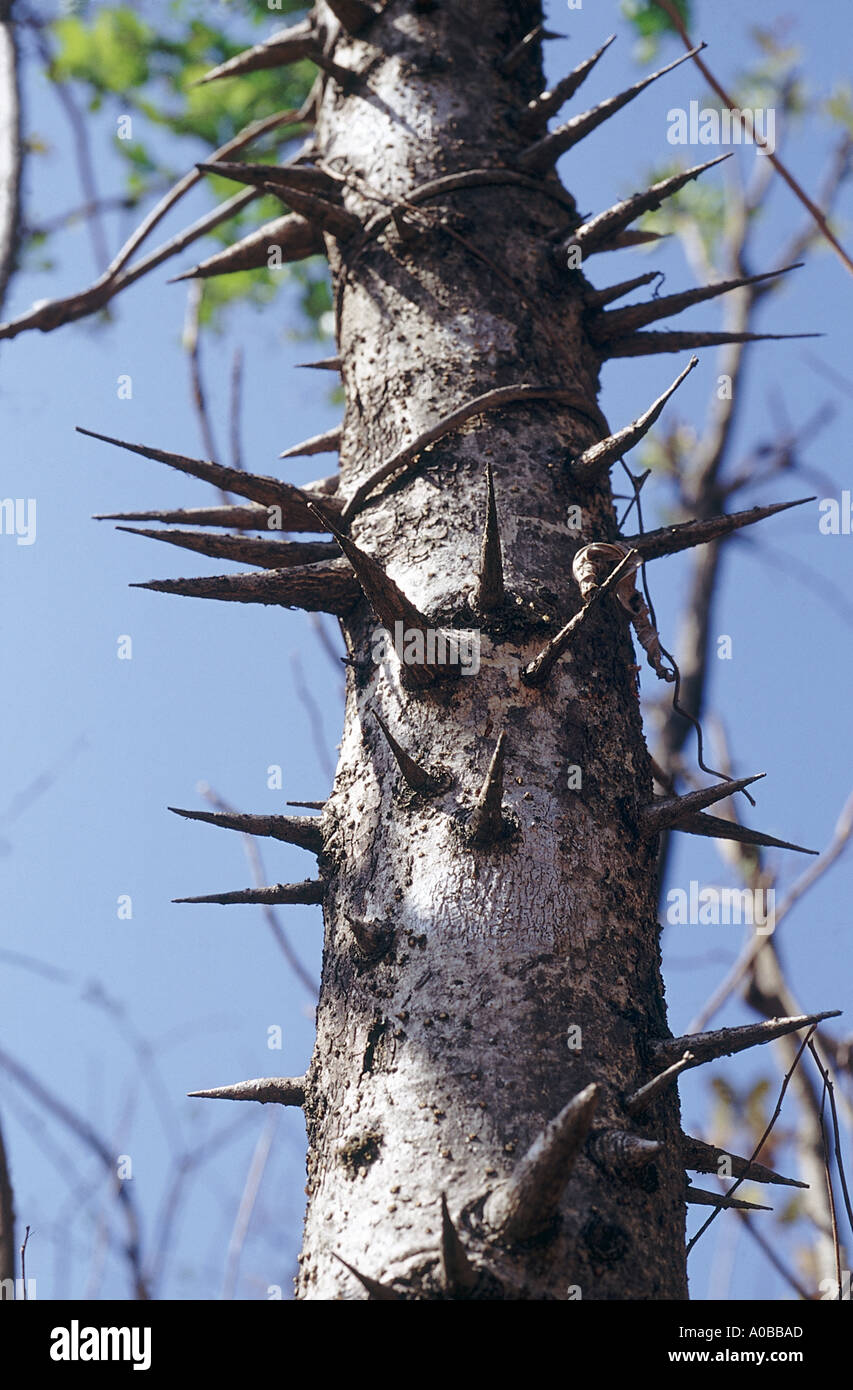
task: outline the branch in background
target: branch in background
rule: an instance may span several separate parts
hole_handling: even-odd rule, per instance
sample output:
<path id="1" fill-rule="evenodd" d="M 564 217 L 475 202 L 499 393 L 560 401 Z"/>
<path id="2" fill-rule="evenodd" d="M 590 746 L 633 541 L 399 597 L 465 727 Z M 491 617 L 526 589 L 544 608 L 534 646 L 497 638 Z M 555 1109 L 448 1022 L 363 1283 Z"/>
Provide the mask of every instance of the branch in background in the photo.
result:
<path id="1" fill-rule="evenodd" d="M 8 283 L 14 267 L 19 237 L 22 158 L 21 118 L 17 41 L 12 0 L 0 0 L 0 310 L 3 303 Z"/>
<path id="2" fill-rule="evenodd" d="M 231 466 L 238 471 L 244 471 L 241 442 L 242 394 L 243 384 L 243 350 L 238 346 L 233 353 L 230 383 L 230 438 Z"/>
<path id="3" fill-rule="evenodd" d="M 769 150 L 766 143 L 757 133 L 753 132 L 754 143 L 763 150 L 764 154 L 802 204 L 806 207 L 826 240 L 832 247 L 849 272 L 853 275 L 853 262 L 831 231 L 821 210 L 810 198 L 774 153 Z M 715 78 L 697 52 L 693 52 L 695 47 L 672 0 L 653 0 L 665 12 L 687 48 L 692 54 L 693 60 L 715 93 L 729 110 L 740 112 L 739 106 Z M 741 115 L 741 123 L 745 124 Z"/>
<path id="4" fill-rule="evenodd" d="M 204 290 L 203 282 L 193 281 L 189 285 L 182 341 L 188 356 L 192 404 L 198 421 L 203 448 L 207 457 L 213 460 L 220 456 L 213 436 L 212 425 L 208 410 L 201 369 L 200 354 L 200 314 Z M 217 489 L 223 505 L 230 505 L 232 499 L 228 491 Z"/>
<path id="5" fill-rule="evenodd" d="M 50 78 L 51 85 L 66 116 L 70 128 L 80 184 L 86 204 L 93 210 L 87 220 L 96 267 L 99 272 L 103 272 L 109 261 L 109 252 L 106 235 L 100 213 L 100 204 L 89 137 L 89 128 L 69 85 L 52 75 L 55 59 L 42 26 L 33 26 L 36 48 Z"/>
<path id="6" fill-rule="evenodd" d="M 127 286 L 239 211 L 258 196 L 259 189 L 250 188 L 211 210 L 191 226 L 130 266 L 128 262 L 154 228 L 180 199 L 205 176 L 195 167 L 177 182 L 143 220 L 98 280 L 85 289 L 72 295 L 38 304 L 16 319 L 0 325 L 0 338 L 14 338 L 21 332 L 33 329 L 48 331 L 96 312 Z M 307 124 L 307 103 L 298 111 L 280 112 L 252 123 L 217 151 L 214 158 L 225 158 L 280 127 Z"/>
<path id="7" fill-rule="evenodd" d="M 147 1300 L 150 1296 L 143 1272 L 140 1226 L 135 1200 L 129 1183 L 120 1179 L 117 1173 L 117 1157 L 86 1120 L 74 1112 L 65 1101 L 47 1090 L 37 1078 L 5 1051 L 0 1050 L 0 1066 L 23 1090 L 66 1128 L 96 1156 L 113 1183 L 113 1191 L 125 1218 L 127 1238 L 122 1251 L 127 1262 L 135 1299 Z"/>
<path id="8" fill-rule="evenodd" d="M 6 1149 L 2 1129 L 0 1129 L 0 1281 L 15 1278 L 15 1222 L 14 1199 Z"/>

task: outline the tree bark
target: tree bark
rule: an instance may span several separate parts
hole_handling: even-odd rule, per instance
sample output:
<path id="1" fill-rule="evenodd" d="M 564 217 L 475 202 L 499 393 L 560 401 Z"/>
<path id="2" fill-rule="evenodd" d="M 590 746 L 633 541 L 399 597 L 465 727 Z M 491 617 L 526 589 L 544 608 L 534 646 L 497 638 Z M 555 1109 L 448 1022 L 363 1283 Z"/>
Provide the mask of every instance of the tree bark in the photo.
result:
<path id="1" fill-rule="evenodd" d="M 522 115 L 543 87 L 538 43 L 510 74 L 501 61 L 543 17 L 534 0 L 472 0 L 471 4 L 395 4 L 351 38 L 322 4 L 335 62 L 360 73 L 350 85 L 328 78 L 320 98 L 312 155 L 345 182 L 344 203 L 368 231 L 328 242 L 346 397 L 339 496 L 348 500 L 374 469 L 453 410 L 495 387 L 532 384 L 555 394 L 486 410 L 422 452 L 417 467 L 380 485 L 353 516 L 350 537 L 379 563 L 431 626 L 479 632 L 479 671 L 422 684 L 392 650 L 376 661 L 378 624 L 366 600 L 341 619 L 350 655 L 345 722 L 335 786 L 324 810 L 325 945 L 316 1047 L 306 1080 L 308 1206 L 296 1296 L 308 1299 L 363 1299 L 367 1280 L 368 1297 L 518 1299 L 684 1300 L 685 1187 L 674 1086 L 634 1119 L 625 1099 L 656 1072 L 647 1044 L 668 1036 L 659 958 L 654 841 L 638 833 L 638 809 L 652 799 L 652 779 L 640 716 L 636 667 L 626 615 L 612 597 L 597 604 L 542 688 L 524 685 L 521 670 L 581 606 L 571 562 L 579 547 L 617 537 L 607 475 L 579 490 L 566 463 L 608 433 L 596 403 L 601 355 L 584 332 L 585 277 L 555 255 L 555 244 L 580 220 L 553 172 L 520 179 L 511 167 L 532 139 Z M 558 1113 L 592 1082 L 598 1090 L 592 1124 L 551 1221 L 525 1238 L 512 1238 L 491 1218 L 518 1162 Z M 507 585 L 502 605 L 483 616 L 475 607 L 490 463 Z M 500 833 L 478 837 L 475 809 L 500 733 L 506 732 Z M 408 754 L 435 776 L 428 791 L 409 788 L 375 715 Z M 417 197 L 421 185 L 466 170 L 492 170 L 494 180 Z M 473 1273 L 454 1280 L 442 1193 Z M 640 1152 L 606 1132 L 624 1130 L 661 1146 Z M 570 527 L 571 506 L 582 507 L 581 531 Z"/>

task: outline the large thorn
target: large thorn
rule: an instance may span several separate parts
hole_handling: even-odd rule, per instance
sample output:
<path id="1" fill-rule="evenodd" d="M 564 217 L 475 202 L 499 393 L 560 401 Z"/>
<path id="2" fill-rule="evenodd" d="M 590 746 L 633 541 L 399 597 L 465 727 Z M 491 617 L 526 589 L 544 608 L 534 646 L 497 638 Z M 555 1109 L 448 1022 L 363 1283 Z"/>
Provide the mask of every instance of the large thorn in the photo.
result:
<path id="1" fill-rule="evenodd" d="M 616 588 L 623 578 L 632 572 L 637 560 L 637 552 L 632 549 L 623 558 L 601 585 L 594 588 L 584 604 L 562 629 L 550 640 L 542 650 L 520 673 L 522 682 L 531 687 L 542 686 L 547 680 L 554 666 L 580 628 L 586 623 L 589 614 L 602 599 Z"/>
<path id="2" fill-rule="evenodd" d="M 645 1112 L 659 1096 L 666 1092 L 676 1081 L 679 1075 L 694 1062 L 693 1053 L 685 1052 L 682 1058 L 664 1070 L 626 1099 L 625 1107 L 629 1114 L 635 1117 Z"/>
<path id="3" fill-rule="evenodd" d="M 763 773 L 746 778 L 733 780 L 728 779 L 712 786 L 694 791 L 681 796 L 660 797 L 640 809 L 638 816 L 639 827 L 642 834 L 649 837 L 662 833 L 676 825 L 683 815 L 699 811 L 740 791 L 767 775 Z"/>
<path id="4" fill-rule="evenodd" d="M 299 608 L 309 612 L 326 612 L 339 617 L 345 616 L 360 599 L 361 591 L 348 565 L 338 559 L 327 563 L 254 573 L 157 580 L 134 584 L 130 587 L 168 594 L 215 600 Z"/>
<path id="5" fill-rule="evenodd" d="M 591 482 L 601 476 L 605 471 L 643 438 L 660 416 L 668 400 L 699 362 L 695 355 L 670 387 L 640 416 L 632 423 L 582 452 L 572 463 L 572 475 L 579 482 Z"/>
<path id="6" fill-rule="evenodd" d="M 214 174 L 247 185 L 265 189 L 280 194 L 286 200 L 286 195 L 291 191 L 319 194 L 339 193 L 339 181 L 328 172 L 309 163 L 293 163 L 282 166 L 224 161 L 196 163 L 196 167 L 200 172 Z"/>
<path id="7" fill-rule="evenodd" d="M 585 60 L 551 89 L 542 92 L 539 96 L 529 103 L 522 119 L 524 128 L 543 126 L 575 93 L 617 36 L 612 33 L 591 57 Z"/>
<path id="8" fill-rule="evenodd" d="M 587 291 L 584 301 L 589 309 L 598 310 L 638 288 L 645 286 L 660 277 L 661 272 L 651 271 L 644 274 L 614 285 L 600 289 Z"/>
<path id="9" fill-rule="evenodd" d="M 371 5 L 362 0 L 326 0 L 328 7 L 334 14 L 344 30 L 351 34 L 357 34 L 377 17 L 377 10 Z"/>
<path id="10" fill-rule="evenodd" d="M 279 457 L 283 459 L 313 455 L 325 452 L 336 452 L 340 447 L 342 432 L 342 427 L 338 426 L 330 430 L 310 438 L 282 452 Z"/>
<path id="11" fill-rule="evenodd" d="M 296 884 L 280 884 L 259 888 L 248 889 L 210 895 L 171 900 L 175 903 L 188 903 L 230 905 L 249 904 L 275 905 L 316 904 L 322 903 L 326 885 L 320 880 L 307 880 Z"/>
<path id="12" fill-rule="evenodd" d="M 506 837 L 507 826 L 502 807 L 506 742 L 506 732 L 501 731 L 485 778 L 476 800 L 468 822 L 468 831 L 473 844 L 485 848 Z"/>
<path id="13" fill-rule="evenodd" d="M 594 1160 L 614 1170 L 626 1169 L 630 1171 L 645 1166 L 654 1160 L 662 1146 L 658 1141 L 646 1139 L 628 1132 L 614 1129 L 595 1131 L 589 1137 L 586 1144 L 587 1151 Z"/>
<path id="14" fill-rule="evenodd" d="M 399 632 L 405 635 L 419 633 L 425 653 L 436 648 L 435 629 L 430 628 L 427 620 L 386 573 L 378 562 L 359 547 L 331 521 L 327 519 L 326 523 L 338 542 L 378 620 L 395 639 Z M 408 663 L 400 656 L 400 675 L 403 683 L 410 686 L 421 687 L 432 684 L 440 675 L 453 671 L 453 667 L 442 668 L 426 661 Z"/>
<path id="15" fill-rule="evenodd" d="M 577 1157 L 586 1141 L 599 1093 L 595 1084 L 591 1084 L 575 1096 L 545 1128 L 518 1164 L 508 1181 L 491 1193 L 485 1205 L 484 1216 L 486 1221 L 504 1241 L 521 1241 L 537 1235 L 549 1225 L 557 1214 L 561 1196 L 569 1180 Z"/>
<path id="16" fill-rule="evenodd" d="M 236 493 L 268 508 L 280 508 L 283 514 L 288 513 L 288 529 L 317 531 L 329 529 L 326 512 L 336 515 L 340 513 L 342 504 L 337 498 L 312 496 L 281 480 L 266 476 L 251 474 L 207 460 L 201 460 L 145 446 L 134 444 L 77 426 L 77 432 L 124 449 L 148 459 L 162 463 L 209 483 L 223 491 Z M 290 519 L 294 514 L 302 516 L 301 526 L 290 525 Z M 171 513 L 157 514 L 159 519 L 175 515 Z M 229 514 L 227 509 L 217 508 L 215 512 Z"/>
<path id="17" fill-rule="evenodd" d="M 677 352 L 689 349 L 718 346 L 726 344 L 813 338 L 823 336 L 818 333 L 772 334 L 760 334 L 748 332 L 704 331 L 678 330 L 641 332 L 610 342 L 604 351 L 607 358 L 635 357 L 663 353 Z"/>
<path id="18" fill-rule="evenodd" d="M 381 729 L 396 761 L 405 781 L 412 790 L 427 795 L 432 795 L 442 790 L 446 783 L 445 779 L 439 778 L 421 768 L 392 735 L 389 728 L 378 714 L 373 711 L 373 716 Z"/>
<path id="19" fill-rule="evenodd" d="M 612 341 L 626 336 L 659 320 L 681 312 L 694 305 L 717 297 L 725 293 L 783 275 L 796 268 L 800 268 L 803 263 L 796 263 L 778 270 L 724 281 L 680 293 L 668 295 L 598 315 L 588 320 L 587 329 L 590 338 L 598 345 L 605 345 Z"/>
<path id="20" fill-rule="evenodd" d="M 258 1078 L 231 1085 L 188 1093 L 190 1098 L 204 1098 L 243 1101 L 253 1101 L 265 1104 L 269 1103 L 300 1107 L 304 1106 L 306 1085 L 304 1076 L 299 1078 Z"/>
<path id="21" fill-rule="evenodd" d="M 587 111 L 577 116 L 548 134 L 524 151 L 518 162 L 525 169 L 544 171 L 552 167 L 560 156 L 631 101 L 656 80 L 696 55 L 706 44 L 701 44 L 661 69 L 649 75 L 616 96 L 608 99 Z"/>
<path id="22" fill-rule="evenodd" d="M 325 253 L 325 247 L 320 228 L 299 214 L 293 212 L 264 224 L 237 242 L 172 278 L 169 283 L 198 278 L 209 278 L 243 271 L 275 266 L 281 263 L 300 261 L 312 255 Z"/>
<path id="23" fill-rule="evenodd" d="M 723 1149 L 687 1135 L 682 1135 L 681 1157 L 686 1169 L 703 1173 L 713 1173 L 724 1177 L 732 1176 L 766 1184 L 808 1188 L 808 1183 L 782 1176 L 759 1162 L 734 1155 Z M 727 1166 L 728 1172 L 721 1173 L 721 1164 Z"/>
<path id="24" fill-rule="evenodd" d="M 154 521 L 167 524 L 182 524 L 280 532 L 315 532 L 319 529 L 315 518 L 306 509 L 305 500 L 311 500 L 335 513 L 342 505 L 336 498 L 322 494 L 315 483 L 304 489 L 296 489 L 272 507 L 237 505 L 96 515 L 93 519 L 120 521 Z"/>
<path id="25" fill-rule="evenodd" d="M 750 1211 L 764 1211 L 773 1210 L 773 1208 L 749 1202 L 736 1197 L 707 1191 L 688 1185 L 687 1189 L 686 1200 L 688 1204 L 708 1206 L 721 1209 L 732 1209 Z"/>
<path id="26" fill-rule="evenodd" d="M 673 830 L 711 838 L 729 840 L 744 844 L 773 848 L 778 848 L 815 855 L 819 852 L 768 835 L 744 826 L 735 821 L 728 820 L 701 812 L 691 812 L 684 815 L 671 826 Z"/>
<path id="27" fill-rule="evenodd" d="M 367 1292 L 369 1301 L 403 1301 L 402 1296 L 392 1288 L 362 1273 L 336 1253 L 332 1252 L 339 1261 L 359 1282 Z"/>
<path id="28" fill-rule="evenodd" d="M 326 801 L 287 801 L 286 804 L 290 806 L 321 811 L 325 808 Z"/>
<path id="29" fill-rule="evenodd" d="M 676 553 L 694 546 L 722 539 L 737 530 L 794 507 L 816 500 L 814 496 L 792 501 L 755 507 L 742 511 L 699 520 L 693 520 L 637 535 L 624 537 L 623 542 L 638 551 L 645 561 Z"/>
<path id="30" fill-rule="evenodd" d="M 342 358 L 335 356 L 311 362 L 299 363 L 295 365 L 302 369 L 313 369 L 326 370 L 340 372 L 342 367 Z"/>
<path id="31" fill-rule="evenodd" d="M 314 58 L 320 46 L 312 20 L 306 19 L 294 25 L 277 31 L 263 42 L 249 48 L 210 70 L 193 85 L 201 85 L 225 77 L 238 76 L 257 71 L 282 66 L 307 58 Z"/>
<path id="32" fill-rule="evenodd" d="M 503 73 L 508 75 L 515 71 L 530 53 L 535 52 L 535 45 L 540 41 L 560 38 L 565 36 L 547 30 L 541 23 L 529 31 L 510 51 L 498 64 L 499 70 Z"/>
<path id="33" fill-rule="evenodd" d="M 504 578 L 500 536 L 491 463 L 486 464 L 487 499 L 486 516 L 481 548 L 479 580 L 475 606 L 478 612 L 488 614 L 501 607 L 504 601 Z"/>
<path id="34" fill-rule="evenodd" d="M 451 1295 L 470 1292 L 478 1282 L 477 1272 L 469 1259 L 449 1213 L 446 1194 L 441 1192 L 441 1205 L 442 1230 L 441 1239 L 441 1280 L 444 1291 Z"/>
<path id="35" fill-rule="evenodd" d="M 624 232 L 632 221 L 644 213 L 660 206 L 664 199 L 675 194 L 690 181 L 732 155 L 726 154 L 660 181 L 603 211 L 578 227 L 564 240 L 563 247 L 578 246 L 584 259 L 611 244 L 614 238 Z"/>
<path id="36" fill-rule="evenodd" d="M 236 535 L 220 535 L 203 531 L 163 530 L 117 526 L 118 531 L 166 542 L 210 557 L 251 564 L 267 569 L 282 569 L 334 561 L 339 555 L 339 549 L 333 541 L 293 542 Z M 261 517 L 266 517 L 266 512 L 261 510 Z M 255 519 L 256 526 L 264 523 Z"/>
<path id="37" fill-rule="evenodd" d="M 840 1016 L 841 1010 L 831 1010 L 818 1013 L 773 1019 L 745 1025 L 720 1029 L 658 1041 L 652 1044 L 652 1051 L 657 1064 L 665 1066 L 682 1057 L 689 1050 L 695 1059 L 690 1066 L 701 1065 L 721 1057 L 735 1054 L 753 1046 L 766 1044 L 788 1034 L 817 1024 L 829 1018 Z"/>
<path id="38" fill-rule="evenodd" d="M 362 224 L 358 217 L 343 207 L 339 199 L 331 200 L 312 193 L 306 193 L 292 189 L 288 192 L 274 188 L 270 190 L 280 197 L 292 209 L 294 214 L 299 214 L 317 228 L 327 232 L 339 240 L 347 240 L 362 229 Z"/>
<path id="39" fill-rule="evenodd" d="M 607 253 L 618 250 L 632 248 L 637 246 L 651 244 L 669 237 L 671 233 L 660 233 L 638 229 L 629 229 L 616 235 L 597 247 L 598 252 Z"/>
<path id="40" fill-rule="evenodd" d="M 195 820 L 255 836 L 271 837 L 284 842 L 293 844 L 319 855 L 323 849 L 324 841 L 318 817 L 212 812 L 168 807 L 169 811 L 191 820 Z"/>

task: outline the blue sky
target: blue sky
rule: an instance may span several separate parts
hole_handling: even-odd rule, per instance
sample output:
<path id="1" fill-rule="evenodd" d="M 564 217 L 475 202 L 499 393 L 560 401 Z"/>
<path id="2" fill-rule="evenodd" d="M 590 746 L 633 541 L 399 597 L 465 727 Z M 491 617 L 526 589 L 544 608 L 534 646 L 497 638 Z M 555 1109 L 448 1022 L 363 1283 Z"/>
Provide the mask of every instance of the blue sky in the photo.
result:
<path id="1" fill-rule="evenodd" d="M 27 547 L 0 535 L 0 637 L 5 655 L 0 854 L 6 909 L 1 951 L 2 1046 L 133 1162 L 133 1187 L 150 1253 L 179 1150 L 221 1143 L 191 1180 L 157 1292 L 167 1298 L 217 1298 L 222 1291 L 228 1248 L 251 1158 L 271 1126 L 272 1148 L 233 1288 L 239 1298 L 289 1296 L 303 1213 L 304 1139 L 300 1113 L 184 1100 L 186 1091 L 264 1074 L 299 1075 L 312 1053 L 313 1007 L 258 911 L 172 906 L 171 899 L 250 883 L 240 837 L 174 818 L 166 806 L 201 806 L 200 781 L 243 810 L 276 812 L 286 800 L 324 797 L 341 725 L 340 679 L 305 615 L 269 608 L 173 599 L 127 586 L 153 577 L 224 572 L 222 564 L 120 534 L 92 513 L 213 503 L 207 486 L 74 433 L 75 425 L 201 456 L 181 342 L 187 288 L 165 280 L 197 258 L 190 251 L 120 297 L 107 324 L 90 321 L 0 344 L 0 400 L 4 440 L 2 496 L 37 499 L 37 540 Z M 753 543 L 731 546 L 716 609 L 715 632 L 732 636 L 733 660 L 712 662 L 712 707 L 724 720 L 738 772 L 766 771 L 752 825 L 817 849 L 826 844 L 853 783 L 848 709 L 851 678 L 850 536 L 821 536 L 815 503 L 767 523 Z M 42 1297 L 128 1297 L 127 1274 L 114 1241 L 120 1230 L 105 1177 L 82 1145 L 0 1075 L 0 1113 L 10 1153 L 20 1223 L 33 1226 L 28 1263 Z M 740 457 L 773 434 L 778 397 L 795 427 L 828 400 L 836 416 L 803 457 L 841 490 L 850 486 L 851 276 L 821 248 L 762 312 L 766 331 L 822 331 L 817 342 L 770 343 L 752 350 L 738 436 Z M 281 449 L 338 422 L 328 374 L 296 371 L 295 363 L 333 351 L 334 344 L 301 343 L 295 295 L 285 292 L 266 311 L 234 310 L 225 335 L 203 342 L 204 370 L 218 438 L 227 441 L 229 370 L 235 344 L 245 352 L 244 449 L 247 467 L 302 482 L 333 470 L 332 456 L 278 464 Z M 560 168 L 581 209 L 596 211 L 643 184 L 645 172 L 669 158 L 666 111 L 705 95 L 699 77 L 685 64 L 573 151 Z M 786 14 L 809 88 L 826 93 L 846 77 L 848 44 L 838 41 L 847 16 L 828 0 L 803 8 L 717 0 L 699 5 L 694 32 L 708 41 L 708 63 L 730 82 L 749 51 L 749 24 Z M 783 957 L 804 1008 L 850 1008 L 852 967 L 849 856 L 811 892 L 783 928 Z M 620 37 L 582 90 L 584 106 L 638 79 L 632 37 L 615 4 L 587 2 L 580 11 L 549 3 L 547 22 L 570 37 L 547 45 L 547 75 L 560 77 L 616 30 Z M 738 929 L 669 927 L 662 937 L 671 1027 L 682 1032 L 739 952 Z M 728 1217 L 721 1219 L 690 1258 L 693 1297 L 786 1298 L 789 1290 Z M 29 73 L 27 121 L 50 145 L 27 169 L 26 204 L 34 220 L 80 203 L 67 130 L 48 85 Z M 687 354 L 608 364 L 601 404 L 614 427 L 633 419 L 685 365 Z M 85 229 L 65 233 L 55 272 L 17 276 L 4 316 L 91 281 L 94 267 Z M 676 242 L 646 254 L 596 258 L 591 278 L 604 284 L 656 267 L 667 272 L 666 293 L 695 281 Z M 672 885 L 731 882 L 712 842 L 682 836 L 669 872 Z M 828 122 L 786 135 L 782 157 L 814 192 L 833 137 Z M 672 639 L 686 567 L 676 558 L 649 568 L 661 633 Z M 278 915 L 309 973 L 319 975 L 321 911 L 297 906 Z M 766 268 L 804 214 L 777 180 L 761 239 Z M 714 353 L 708 350 L 670 408 L 686 422 L 702 420 L 716 375 Z M 269 882 L 310 877 L 313 861 L 305 852 L 273 842 L 261 846 Z M 119 180 L 107 110 L 91 118 L 99 188 L 108 194 Z M 681 1085 L 686 1129 L 706 1133 L 710 1079 L 701 1068 Z M 778 1075 L 768 1056 L 752 1054 L 717 1066 L 716 1073 L 740 1087 Z M 806 495 L 817 489 L 793 476 L 746 495 L 742 505 Z M 164 227 L 173 232 L 209 205 L 201 191 Z M 779 852 L 780 889 L 792 882 L 806 861 Z M 794 566 L 807 566 L 833 591 L 829 598 L 804 587 Z M 718 326 L 718 310 L 709 305 L 678 325 Z M 850 191 L 842 201 L 841 239 L 853 244 Z M 745 1005 L 731 1001 L 718 1021 L 747 1022 Z M 112 217 L 107 226 L 116 248 L 132 223 Z M 153 1061 L 146 1074 L 131 1037 L 144 1038 Z M 268 789 L 268 766 L 282 767 L 283 791 Z M 118 399 L 118 376 L 131 375 L 133 399 Z M 846 380 L 846 390 L 822 378 L 821 361 Z M 299 690 L 312 690 L 320 738 Z M 118 919 L 118 898 L 131 895 L 132 919 Z M 132 660 L 116 657 L 121 636 L 132 637 Z M 280 1051 L 266 1045 L 276 1025 L 283 1031 Z M 187 143 L 186 165 L 205 152 Z"/>

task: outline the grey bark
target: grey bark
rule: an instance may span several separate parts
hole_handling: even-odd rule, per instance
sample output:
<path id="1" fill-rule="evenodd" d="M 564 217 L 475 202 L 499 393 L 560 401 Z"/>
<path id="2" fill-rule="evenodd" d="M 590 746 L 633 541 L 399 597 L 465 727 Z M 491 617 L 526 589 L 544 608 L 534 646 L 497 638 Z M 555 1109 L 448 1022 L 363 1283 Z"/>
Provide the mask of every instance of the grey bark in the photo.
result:
<path id="1" fill-rule="evenodd" d="M 547 400 L 514 403 L 481 415 L 425 451 L 414 474 L 382 484 L 353 519 L 351 533 L 433 625 L 480 630 L 480 672 L 412 689 L 394 653 L 373 661 L 377 622 L 363 600 L 342 621 L 351 658 L 340 765 L 324 814 L 325 950 L 315 1052 L 306 1079 L 308 1205 L 297 1295 L 309 1300 L 379 1297 L 370 1280 L 415 1300 L 449 1297 L 442 1259 L 442 1193 L 478 1280 L 454 1296 L 506 1300 L 594 1299 L 685 1299 L 685 1185 L 675 1087 L 633 1120 L 625 1100 L 656 1073 L 647 1045 L 668 1035 L 659 960 L 654 846 L 637 833 L 638 809 L 652 799 L 628 620 L 614 601 L 604 600 L 541 690 L 523 685 L 520 670 L 581 605 L 571 563 L 578 547 L 617 535 L 608 480 L 599 476 L 582 491 L 565 464 L 603 436 L 596 400 L 600 357 L 583 326 L 585 278 L 557 263 L 551 248 L 578 221 L 552 173 L 530 181 L 458 188 L 387 219 L 376 235 L 329 243 L 346 399 L 339 494 L 345 500 L 382 462 L 465 401 L 497 386 L 530 383 L 574 391 L 577 406 Z M 542 17 L 539 3 L 480 0 L 467 5 L 393 6 L 356 38 L 338 35 L 333 60 L 363 73 L 347 91 L 327 80 L 320 100 L 313 148 L 324 166 L 346 177 L 345 206 L 364 223 L 426 182 L 467 168 L 500 170 L 530 143 L 520 117 L 544 87 L 537 44 L 510 75 L 500 62 Z M 592 1129 L 547 1229 L 527 1241 L 502 1240 L 487 1223 L 487 1201 L 571 1098 L 593 1083 L 599 1092 Z M 473 607 L 486 507 L 485 462 L 492 466 L 507 585 L 504 608 L 480 621 Z M 483 848 L 466 829 L 502 730 L 505 740 L 504 836 Z M 432 796 L 410 791 L 373 714 L 423 766 L 447 773 L 446 791 Z M 348 919 L 385 928 L 392 944 L 379 959 L 365 960 Z M 642 1149 L 601 1139 L 605 1130 L 628 1131 L 661 1147 Z M 567 508 L 583 507 L 582 533 L 569 530 Z M 569 766 L 581 767 L 582 786 L 571 789 Z"/>

